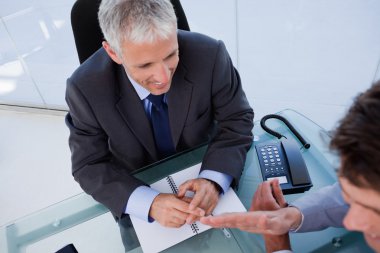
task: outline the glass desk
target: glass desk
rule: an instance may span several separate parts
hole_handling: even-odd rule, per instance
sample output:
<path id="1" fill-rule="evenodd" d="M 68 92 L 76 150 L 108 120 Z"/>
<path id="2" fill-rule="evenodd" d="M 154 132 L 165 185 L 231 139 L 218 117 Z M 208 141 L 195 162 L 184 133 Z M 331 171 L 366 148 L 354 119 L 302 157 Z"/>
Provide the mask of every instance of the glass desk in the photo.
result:
<path id="1" fill-rule="evenodd" d="M 6 225 L 0 228 L 0 253 L 37 252 L 54 252 L 72 242 L 79 252 L 124 252 L 119 232 L 118 227 L 109 211 L 86 194 L 82 193 Z M 310 149 L 301 151 L 307 165 L 313 184 L 310 191 L 314 191 L 324 186 L 332 184 L 336 181 L 335 169 L 338 165 L 338 160 L 328 151 L 329 134 L 315 123 L 297 112 L 290 110 L 285 110 L 278 113 L 288 119 L 299 132 L 311 145 Z M 219 229 L 212 229 L 178 244 L 164 251 L 169 252 L 265 252 L 262 236 L 228 228 L 227 233 Z M 344 229 L 330 228 L 323 231 L 291 235 L 293 250 L 299 252 L 372 252 L 366 245 L 364 240 L 360 233 L 349 232 Z M 199 148 L 186 152 L 139 170 L 134 175 L 149 184 L 150 184 L 168 175 L 200 162 L 206 149 L 205 145 Z M 248 209 L 257 186 L 262 180 L 257 157 L 252 144 L 247 158 L 237 193 L 243 204 Z M 289 138 L 295 138 L 282 122 L 271 118 L 266 125 Z M 274 139 L 274 137 L 264 132 L 257 122 L 253 131 L 255 135 L 254 144 Z M 285 195 L 288 203 L 302 195 L 302 194 Z M 136 248 L 129 253 L 142 252 L 140 248 Z"/>

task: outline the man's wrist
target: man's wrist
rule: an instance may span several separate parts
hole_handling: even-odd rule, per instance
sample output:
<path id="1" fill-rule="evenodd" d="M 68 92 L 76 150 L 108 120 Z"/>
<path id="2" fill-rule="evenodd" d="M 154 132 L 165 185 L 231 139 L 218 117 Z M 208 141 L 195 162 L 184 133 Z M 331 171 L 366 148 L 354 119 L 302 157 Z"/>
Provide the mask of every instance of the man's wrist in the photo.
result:
<path id="1" fill-rule="evenodd" d="M 212 180 L 205 178 L 204 179 L 212 183 L 217 191 L 218 191 L 219 194 L 223 193 L 223 189 L 222 188 L 219 184 Z"/>
<path id="2" fill-rule="evenodd" d="M 271 235 L 265 234 L 263 235 L 265 243 L 266 251 L 268 252 L 272 252 L 284 250 L 291 250 L 289 235 L 287 232 L 286 234 L 280 235 Z"/>
<path id="3" fill-rule="evenodd" d="M 212 170 L 204 169 L 206 170 L 201 171 L 198 177 L 199 178 L 207 179 L 212 182 L 214 182 L 218 185 L 216 186 L 221 188 L 217 189 L 220 190 L 219 193 L 223 194 L 228 191 L 229 187 L 230 186 L 233 179 L 232 176 L 216 171 Z"/>
<path id="4" fill-rule="evenodd" d="M 289 205 L 291 206 L 286 207 L 287 211 L 286 213 L 285 220 L 290 221 L 289 230 L 291 232 L 296 232 L 302 224 L 303 218 L 303 216 L 301 212 L 297 207 L 293 206 Z"/>
<path id="5" fill-rule="evenodd" d="M 139 187 L 135 189 L 132 193 L 129 198 L 126 206 L 125 213 L 129 214 L 136 217 L 146 221 L 148 222 L 152 222 L 153 221 L 149 216 L 150 209 L 153 202 L 159 193 L 159 192 L 147 186 L 139 186 Z"/>

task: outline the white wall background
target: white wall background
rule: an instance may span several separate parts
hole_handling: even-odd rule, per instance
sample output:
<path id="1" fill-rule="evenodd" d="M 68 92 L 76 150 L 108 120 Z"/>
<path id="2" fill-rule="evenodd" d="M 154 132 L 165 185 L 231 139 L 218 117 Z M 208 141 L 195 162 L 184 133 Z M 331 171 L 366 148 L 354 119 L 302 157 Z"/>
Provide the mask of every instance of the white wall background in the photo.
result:
<path id="1" fill-rule="evenodd" d="M 305 114 L 326 129 L 331 129 L 343 114 L 355 95 L 369 87 L 374 80 L 380 79 L 379 63 L 380 55 L 380 0 L 321 0 L 317 1 L 293 0 L 181 0 L 192 30 L 210 35 L 224 41 L 239 72 L 248 98 L 256 113 L 256 120 L 268 113 L 273 113 L 286 108 L 292 108 Z M 73 0 L 54 0 L 50 1 L 36 0 L 1 0 L 0 5 L 0 104 L 29 106 L 43 108 L 66 109 L 64 98 L 65 80 L 79 64 L 72 35 L 69 17 Z M 65 199 L 81 191 L 70 175 L 69 151 L 67 145 L 68 131 L 64 125 L 62 113 L 42 113 L 18 112 L 3 107 L 0 112 L 0 225 Z"/>

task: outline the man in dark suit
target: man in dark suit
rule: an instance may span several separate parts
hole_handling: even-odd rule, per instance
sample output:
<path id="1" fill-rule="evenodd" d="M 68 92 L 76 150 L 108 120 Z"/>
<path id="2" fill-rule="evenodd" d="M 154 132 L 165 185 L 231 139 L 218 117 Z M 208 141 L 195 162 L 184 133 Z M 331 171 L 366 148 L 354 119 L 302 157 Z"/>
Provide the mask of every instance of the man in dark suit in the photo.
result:
<path id="1" fill-rule="evenodd" d="M 70 110 L 65 120 L 70 130 L 69 144 L 72 154 L 72 171 L 75 179 L 85 191 L 110 209 L 114 216 L 119 220 L 128 214 L 136 216 L 147 221 L 155 220 L 164 226 L 177 227 L 193 221 L 202 215 L 211 213 L 218 201 L 218 196 L 239 180 L 248 150 L 252 142 L 253 112 L 243 91 L 238 73 L 234 67 L 223 43 L 201 34 L 182 31 L 177 31 L 177 23 L 172 5 L 166 0 L 103 0 L 99 9 L 99 22 L 106 40 L 101 49 L 79 67 L 67 81 L 66 100 Z M 129 174 L 137 169 L 170 155 L 208 142 L 208 148 L 204 157 L 199 178 L 190 180 L 180 187 L 178 196 L 156 192 Z M 165 113 L 166 120 L 160 122 L 169 128 L 157 127 L 155 119 L 157 111 Z M 187 190 L 195 192 L 194 198 L 186 201 L 182 198 Z M 159 107 L 151 99 L 162 94 Z M 168 143 L 162 144 L 162 138 L 157 137 L 164 132 L 170 133 L 163 139 Z"/>

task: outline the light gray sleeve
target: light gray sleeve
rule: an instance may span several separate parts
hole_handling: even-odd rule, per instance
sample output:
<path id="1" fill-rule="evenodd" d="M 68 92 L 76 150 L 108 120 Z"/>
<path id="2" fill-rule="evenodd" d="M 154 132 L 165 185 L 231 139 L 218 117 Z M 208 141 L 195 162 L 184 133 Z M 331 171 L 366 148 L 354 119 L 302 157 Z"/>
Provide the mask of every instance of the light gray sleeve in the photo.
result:
<path id="1" fill-rule="evenodd" d="M 344 201 L 341 192 L 340 184 L 336 183 L 332 185 L 324 187 L 315 192 L 306 195 L 298 199 L 291 204 L 296 207 L 301 211 L 304 216 L 303 222 L 301 226 L 296 232 L 306 232 L 322 230 L 328 227 L 343 227 L 343 219 L 348 209 L 348 205 Z"/>

